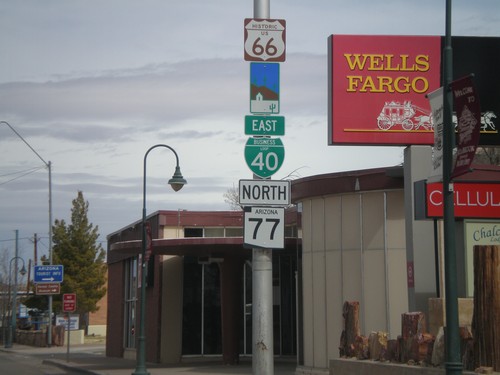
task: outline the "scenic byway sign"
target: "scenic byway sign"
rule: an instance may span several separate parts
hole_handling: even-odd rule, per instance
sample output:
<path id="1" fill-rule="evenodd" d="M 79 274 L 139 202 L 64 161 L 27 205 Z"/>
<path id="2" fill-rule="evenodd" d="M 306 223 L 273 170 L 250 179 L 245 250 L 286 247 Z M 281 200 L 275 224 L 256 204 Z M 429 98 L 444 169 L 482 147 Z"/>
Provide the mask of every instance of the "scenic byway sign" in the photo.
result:
<path id="1" fill-rule="evenodd" d="M 250 207 L 245 208 L 244 217 L 244 247 L 249 248 L 257 248 L 280 249 L 284 249 L 284 208 L 280 207 Z"/>
<path id="2" fill-rule="evenodd" d="M 245 206 L 259 205 L 264 206 L 287 206 L 291 204 L 290 191 L 290 181 L 282 180 L 239 180 L 239 204 Z"/>
<path id="3" fill-rule="evenodd" d="M 39 266 L 34 266 L 34 283 L 62 283 L 63 279 L 63 265 L 41 265 Z"/>

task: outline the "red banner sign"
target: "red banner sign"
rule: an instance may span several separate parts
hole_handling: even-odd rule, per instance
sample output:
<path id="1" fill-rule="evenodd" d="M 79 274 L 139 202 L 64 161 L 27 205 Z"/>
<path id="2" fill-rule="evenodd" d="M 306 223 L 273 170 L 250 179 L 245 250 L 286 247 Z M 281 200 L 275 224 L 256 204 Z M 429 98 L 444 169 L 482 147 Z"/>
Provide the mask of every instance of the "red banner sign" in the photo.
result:
<path id="1" fill-rule="evenodd" d="M 432 119 L 430 107 L 425 95 L 437 89 L 440 85 L 441 53 L 440 36 L 364 36 L 334 35 L 329 38 L 329 136 L 329 144 L 353 144 L 402 145 L 419 144 L 432 145 L 434 140 Z"/>
<path id="2" fill-rule="evenodd" d="M 451 87 L 453 95 L 457 119 L 457 153 L 454 168 L 452 174 L 452 178 L 456 177 L 468 172 L 476 151 L 479 141 L 481 122 L 481 114 L 479 98 L 473 82 L 470 76 L 463 78 L 455 81 L 451 83 Z"/>
<path id="3" fill-rule="evenodd" d="M 455 217 L 470 218 L 500 218 L 500 184 L 486 183 L 454 183 L 454 213 Z M 432 183 L 426 185 L 426 199 L 427 217 L 437 217 L 439 218 L 443 216 L 443 206 L 442 183 Z"/>
<path id="4" fill-rule="evenodd" d="M 72 312 L 76 311 L 76 294 L 74 293 L 70 293 L 68 294 L 63 294 L 63 312 Z"/>
<path id="5" fill-rule="evenodd" d="M 146 243 L 145 258 L 145 262 L 149 262 L 148 261 L 152 253 L 152 236 L 151 225 L 149 221 L 144 223 L 145 229 Z"/>

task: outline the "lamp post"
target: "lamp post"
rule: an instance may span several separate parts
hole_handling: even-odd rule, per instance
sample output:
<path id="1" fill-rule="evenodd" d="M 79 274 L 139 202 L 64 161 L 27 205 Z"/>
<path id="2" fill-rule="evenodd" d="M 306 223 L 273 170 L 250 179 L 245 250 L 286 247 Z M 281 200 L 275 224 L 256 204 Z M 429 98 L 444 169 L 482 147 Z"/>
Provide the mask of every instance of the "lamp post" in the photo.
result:
<path id="1" fill-rule="evenodd" d="M 48 206 L 49 234 L 49 262 L 52 266 L 52 180 L 51 165 L 52 165 L 50 161 L 46 162 L 34 148 L 6 121 L 0 121 L 0 124 L 4 124 L 10 128 L 33 152 L 44 164 L 48 170 L 48 180 L 49 188 L 48 186 L 49 193 Z M 50 348 L 52 341 L 52 295 L 48 295 L 48 301 L 49 317 L 47 335 L 47 343 Z"/>
<path id="2" fill-rule="evenodd" d="M 17 313 L 17 288 L 18 280 L 17 282 L 18 267 L 17 260 L 21 259 L 23 266 L 19 272 L 23 277 L 27 272 L 25 266 L 24 259 L 18 256 L 14 256 L 10 261 L 9 268 L 9 290 L 10 292 L 11 280 L 11 275 L 12 263 L 15 259 L 15 272 L 14 279 L 12 303 L 11 308 L 11 318 L 9 322 L 8 331 L 9 332 L 8 336 L 9 340 L 6 339 L 5 348 L 11 348 L 12 346 L 14 333 L 17 325 L 16 323 Z"/>
<path id="3" fill-rule="evenodd" d="M 142 234 L 141 255 L 142 257 L 140 266 L 141 270 L 140 315 L 139 328 L 138 345 L 136 359 L 136 368 L 132 375 L 149 375 L 146 368 L 145 359 L 145 324 L 146 302 L 146 267 L 147 263 L 146 256 L 146 163 L 148 154 L 154 149 L 160 147 L 166 148 L 172 151 L 176 158 L 176 166 L 174 174 L 168 183 L 177 193 L 187 182 L 183 177 L 180 170 L 178 156 L 175 150 L 170 146 L 163 144 L 158 144 L 149 148 L 145 154 L 143 168 L 143 198 L 142 221 Z"/>
<path id="4" fill-rule="evenodd" d="M 453 101 L 451 87 L 453 72 L 451 33 L 452 0 L 446 0 L 445 15 L 445 46 L 443 56 L 444 100 L 443 105 L 444 120 L 443 139 L 443 211 L 444 232 L 445 288 L 446 324 L 445 349 L 446 354 L 445 369 L 447 375 L 461 375 L 463 368 L 461 360 L 459 326 L 458 298 L 457 283 L 457 267 L 453 189 L 452 179 L 453 155 L 453 150 L 455 143 L 454 128 L 452 122 Z"/>

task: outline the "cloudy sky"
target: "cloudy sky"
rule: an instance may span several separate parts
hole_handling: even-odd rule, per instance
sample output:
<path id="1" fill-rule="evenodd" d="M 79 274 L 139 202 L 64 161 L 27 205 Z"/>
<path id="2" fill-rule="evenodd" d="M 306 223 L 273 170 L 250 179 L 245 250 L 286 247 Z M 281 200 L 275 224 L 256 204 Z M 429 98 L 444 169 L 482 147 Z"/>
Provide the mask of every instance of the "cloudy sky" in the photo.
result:
<path id="1" fill-rule="evenodd" d="M 243 20 L 253 16 L 253 0 L 187 0 L 183 1 L 83 0 L 1 0 L 0 8 L 0 121 L 8 121 L 45 161 L 52 164 L 53 218 L 69 221 L 72 202 L 80 189 L 90 204 L 89 219 L 98 227 L 103 242 L 107 235 L 141 218 L 143 159 L 147 148 L 158 143 L 167 143 L 178 152 L 182 171 L 189 184 L 175 194 L 166 183 L 173 173 L 175 162 L 173 154 L 165 149 L 154 150 L 147 159 L 147 213 L 161 209 L 218 210 L 230 209 L 223 199 L 224 192 L 252 174 L 244 160 L 244 116 L 249 114 L 249 63 L 243 60 Z M 356 169 L 402 164 L 403 149 L 399 147 L 333 147 L 327 145 L 327 37 L 332 34 L 407 35 L 445 35 L 445 0 L 271 0 L 271 18 L 285 19 L 287 23 L 287 60 L 281 65 L 280 114 L 286 117 L 285 162 L 273 178 L 280 179 L 292 174 L 296 177 Z M 31 258 L 33 233 L 40 235 L 39 251 L 46 254 L 48 243 L 48 172 L 44 163 L 4 124 L 0 124 L 0 251 L 14 251 L 14 230 L 19 230 L 19 248 L 22 257 Z M 500 36 L 500 2 L 496 0 L 453 0 L 453 35 Z"/>

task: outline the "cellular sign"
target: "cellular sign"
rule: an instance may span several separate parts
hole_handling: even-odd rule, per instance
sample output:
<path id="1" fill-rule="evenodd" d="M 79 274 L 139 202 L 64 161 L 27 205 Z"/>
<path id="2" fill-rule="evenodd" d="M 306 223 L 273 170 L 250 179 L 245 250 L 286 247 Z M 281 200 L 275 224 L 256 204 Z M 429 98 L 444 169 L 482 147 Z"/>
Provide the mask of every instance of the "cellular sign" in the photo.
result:
<path id="1" fill-rule="evenodd" d="M 244 22 L 244 41 L 244 57 L 245 61 L 264 61 L 285 62 L 286 20 L 258 19 L 251 19 L 247 18 Z"/>

